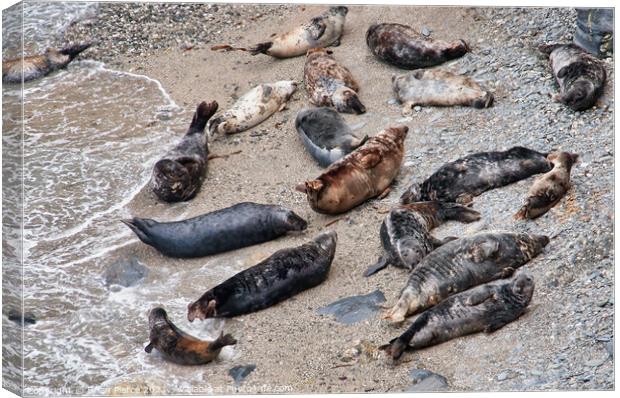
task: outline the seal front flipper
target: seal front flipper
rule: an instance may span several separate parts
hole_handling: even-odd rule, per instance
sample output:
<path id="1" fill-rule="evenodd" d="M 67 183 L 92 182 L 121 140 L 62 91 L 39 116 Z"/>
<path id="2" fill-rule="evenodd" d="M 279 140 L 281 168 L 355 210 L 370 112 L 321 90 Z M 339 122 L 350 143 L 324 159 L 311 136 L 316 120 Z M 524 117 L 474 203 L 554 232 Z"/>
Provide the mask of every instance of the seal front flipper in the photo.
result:
<path id="1" fill-rule="evenodd" d="M 478 244 L 474 244 L 470 249 L 469 253 L 473 261 L 477 263 L 480 263 L 495 257 L 499 250 L 499 244 L 496 240 L 491 241 L 487 240 L 482 242 Z"/>
<path id="2" fill-rule="evenodd" d="M 483 286 L 478 290 L 474 292 L 465 300 L 464 304 L 467 306 L 476 306 L 484 302 L 492 297 L 494 293 L 494 289 L 489 286 Z"/>
<path id="3" fill-rule="evenodd" d="M 389 265 L 389 262 L 385 257 L 381 256 L 376 263 L 368 267 L 366 271 L 364 272 L 363 276 L 368 277 L 376 273 L 385 268 Z"/>

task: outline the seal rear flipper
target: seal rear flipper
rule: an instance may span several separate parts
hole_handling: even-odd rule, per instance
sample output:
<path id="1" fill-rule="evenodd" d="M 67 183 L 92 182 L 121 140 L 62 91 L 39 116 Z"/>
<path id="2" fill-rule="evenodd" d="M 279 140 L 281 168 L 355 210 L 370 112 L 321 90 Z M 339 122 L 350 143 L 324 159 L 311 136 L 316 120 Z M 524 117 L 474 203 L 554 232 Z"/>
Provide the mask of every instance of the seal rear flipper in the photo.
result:
<path id="1" fill-rule="evenodd" d="M 449 242 L 459 239 L 458 237 L 450 236 L 446 237 L 442 240 L 436 238 L 431 235 L 429 235 L 429 240 L 435 249 Z"/>
<path id="2" fill-rule="evenodd" d="M 152 341 L 144 348 L 145 352 L 150 354 L 155 346 L 155 342 L 153 341 Z"/>
<path id="3" fill-rule="evenodd" d="M 252 54 L 250 55 L 256 55 L 260 53 L 267 54 L 267 51 L 273 46 L 273 42 L 271 40 L 270 42 L 266 42 L 260 43 L 252 47 L 247 50 Z"/>
<path id="4" fill-rule="evenodd" d="M 222 44 L 220 45 L 216 45 L 211 47 L 212 52 L 213 51 L 221 51 L 219 50 L 228 51 L 244 51 L 246 52 L 251 51 L 245 48 L 238 47 L 234 47 L 230 45 L 226 44 Z"/>
<path id="5" fill-rule="evenodd" d="M 363 274 L 363 276 L 368 277 L 376 273 L 385 268 L 389 265 L 389 261 L 384 257 L 382 255 L 375 264 L 369 266 Z"/>
<path id="6" fill-rule="evenodd" d="M 443 221 L 457 221 L 465 223 L 469 223 L 474 222 L 480 220 L 481 216 L 479 212 L 468 207 L 455 203 L 444 202 L 440 202 L 440 211 L 439 215 Z"/>
<path id="7" fill-rule="evenodd" d="M 223 332 L 221 332 L 220 336 L 214 341 L 209 345 L 209 351 L 216 351 L 224 347 L 224 346 L 235 345 L 238 341 L 234 338 L 233 338 L 231 334 L 226 334 L 225 336 Z"/>
<path id="8" fill-rule="evenodd" d="M 215 101 L 208 103 L 204 101 L 198 105 L 189 128 L 189 132 L 203 132 L 209 119 L 214 115 L 218 108 L 218 103 Z"/>
<path id="9" fill-rule="evenodd" d="M 131 229 L 138 237 L 141 241 L 147 244 L 152 245 L 153 243 L 148 235 L 142 230 L 146 228 L 146 226 L 143 219 L 137 218 L 131 219 L 122 219 L 121 221 Z"/>

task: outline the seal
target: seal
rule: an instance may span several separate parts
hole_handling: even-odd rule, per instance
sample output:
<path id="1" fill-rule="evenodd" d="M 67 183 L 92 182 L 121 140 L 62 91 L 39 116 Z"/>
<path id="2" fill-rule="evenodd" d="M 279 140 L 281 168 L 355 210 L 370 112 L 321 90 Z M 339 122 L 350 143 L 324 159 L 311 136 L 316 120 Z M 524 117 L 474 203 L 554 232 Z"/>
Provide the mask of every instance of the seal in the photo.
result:
<path id="1" fill-rule="evenodd" d="M 469 51 L 469 47 L 463 39 L 450 43 L 425 37 L 409 26 L 396 23 L 382 23 L 370 26 L 366 33 L 366 43 L 373 54 L 382 61 L 403 69 L 415 69 L 435 66 L 452 59 L 459 58 Z"/>
<path id="2" fill-rule="evenodd" d="M 31 81 L 45 76 L 57 70 L 64 68 L 82 52 L 91 46 L 90 41 L 85 43 L 73 44 L 60 49 L 49 48 L 42 54 L 4 61 L 2 63 L 2 79 L 3 83 L 21 83 L 23 77 L 23 82 Z"/>
<path id="3" fill-rule="evenodd" d="M 395 360 L 401 356 L 405 349 L 409 348 L 415 350 L 442 343 L 455 338 L 478 332 L 490 333 L 519 318 L 525 311 L 532 298 L 534 290 L 534 282 L 531 276 L 525 273 L 520 273 L 514 277 L 502 283 L 495 283 L 482 285 L 452 296 L 417 317 L 407 331 L 387 344 L 379 347 Z"/>
<path id="4" fill-rule="evenodd" d="M 480 213 L 467 207 L 453 203 L 430 201 L 398 206 L 391 210 L 381 225 L 380 232 L 381 240 L 385 254 L 379 258 L 378 262 L 367 269 L 363 276 L 369 276 L 391 264 L 397 267 L 411 270 L 430 252 L 444 244 L 457 238 L 449 237 L 439 241 L 430 234 L 430 230 L 447 221 L 458 221 L 466 223 L 470 223 L 480 219 Z"/>
<path id="5" fill-rule="evenodd" d="M 192 199 L 199 191 L 207 164 L 208 148 L 207 138 L 205 134 L 205 128 L 207 121 L 211 118 L 218 108 L 218 103 L 214 101 L 210 103 L 203 102 L 198 105 L 187 133 L 175 147 L 164 155 L 154 166 L 150 182 L 150 187 L 159 199 L 166 202 L 178 202 Z"/>
<path id="6" fill-rule="evenodd" d="M 391 183 L 398 173 L 403 160 L 404 150 L 404 141 L 408 131 L 408 126 L 390 126 L 373 137 L 368 139 L 366 143 L 333 164 L 322 174 L 317 178 L 297 185 L 296 190 L 306 193 L 308 202 L 314 211 L 327 214 L 337 214 L 345 212 L 373 197 L 386 193 Z"/>
<path id="7" fill-rule="evenodd" d="M 552 170 L 536 180 L 530 189 L 525 203 L 519 211 L 514 216 L 515 219 L 533 219 L 541 216 L 557 204 L 566 193 L 570 187 L 570 174 L 572 167 L 577 161 L 579 155 L 566 152 L 552 152 L 546 157 L 554 166 Z"/>
<path id="8" fill-rule="evenodd" d="M 201 257 L 237 249 L 272 240 L 290 231 L 301 231 L 306 229 L 308 223 L 292 211 L 280 206 L 243 202 L 236 205 L 182 221 L 172 222 L 158 222 L 150 219 L 134 218 L 130 220 L 122 220 L 138 237 L 141 241 L 153 247 L 167 256 L 179 258 Z"/>
<path id="9" fill-rule="evenodd" d="M 435 69 L 427 70 L 422 69 L 401 75 L 392 77 L 392 87 L 397 99 L 403 104 L 403 116 L 411 115 L 414 106 L 452 106 L 456 105 L 469 106 L 476 108 L 486 108 L 492 105 L 493 94 L 481 88 L 479 84 L 469 77 L 442 70 Z"/>
<path id="10" fill-rule="evenodd" d="M 259 124 L 268 118 L 276 112 L 285 108 L 287 102 L 290 98 L 297 88 L 297 83 L 293 81 L 279 81 L 271 84 L 260 84 L 239 98 L 232 107 L 221 115 L 211 120 L 208 127 L 211 135 L 218 133 L 222 134 L 224 133 L 229 134 L 241 132 L 251 128 Z"/>
<path id="11" fill-rule="evenodd" d="M 360 137 L 354 134 L 351 129 L 344 121 L 338 112 L 330 108 L 304 108 L 297 115 L 295 123 L 296 128 L 307 150 L 316 161 L 323 167 L 327 167 L 360 146 L 367 141 L 368 136 Z"/>
<path id="12" fill-rule="evenodd" d="M 428 254 L 413 270 L 406 285 L 402 290 L 398 302 L 383 317 L 392 322 L 402 322 L 405 317 L 435 305 L 450 296 L 478 285 L 509 276 L 517 269 L 541 253 L 549 241 L 548 236 L 519 233 L 505 233 L 481 233 L 449 242 Z"/>
<path id="13" fill-rule="evenodd" d="M 560 90 L 559 94 L 554 94 L 553 99 L 567 106 L 576 111 L 583 111 L 593 106 L 602 94 L 606 78 L 606 72 L 603 63 L 574 44 L 542 44 L 539 48 L 541 52 L 549 57 L 549 63 Z"/>
<path id="14" fill-rule="evenodd" d="M 335 254 L 337 235 L 335 231 L 328 231 L 319 235 L 312 241 L 297 247 L 279 250 L 263 261 L 237 274 L 206 292 L 196 301 L 188 304 L 188 320 L 212 318 L 227 318 L 249 313 L 270 307 L 303 291 L 321 284 L 327 277 Z"/>
<path id="15" fill-rule="evenodd" d="M 332 51 L 322 48 L 308 49 L 304 71 L 304 81 L 306 90 L 310 98 L 311 103 L 317 106 L 334 106 L 338 112 L 361 114 L 366 112 L 366 108 L 358 98 L 359 86 L 348 69 L 336 62 L 332 55 Z"/>
<path id="16" fill-rule="evenodd" d="M 401 197 L 401 203 L 409 203 L 433 200 L 466 204 L 471 202 L 473 198 L 488 190 L 508 185 L 536 174 L 548 172 L 551 168 L 545 154 L 523 147 L 514 147 L 506 151 L 476 153 L 446 164 L 441 167 L 421 184 L 414 183 L 405 190 Z"/>
<path id="17" fill-rule="evenodd" d="M 308 23 L 298 27 L 289 32 L 278 35 L 269 41 L 260 43 L 248 48 L 242 48 L 236 47 L 226 44 L 213 46 L 211 49 L 215 51 L 220 50 L 237 50 L 249 52 L 253 55 L 261 53 L 277 58 L 288 58 L 303 55 L 311 48 L 334 46 L 339 46 L 346 16 L 349 8 L 342 6 L 331 7 L 319 16 L 315 17 Z"/>
<path id="18" fill-rule="evenodd" d="M 145 348 L 145 352 L 151 353 L 154 347 L 160 352 L 165 359 L 174 363 L 182 365 L 202 365 L 210 362 L 217 358 L 224 346 L 233 345 L 237 342 L 230 334 L 225 335 L 221 334 L 216 340 L 210 342 L 201 340 L 182 331 L 169 320 L 166 312 L 162 307 L 158 307 L 151 310 L 149 314 L 150 342 Z"/>

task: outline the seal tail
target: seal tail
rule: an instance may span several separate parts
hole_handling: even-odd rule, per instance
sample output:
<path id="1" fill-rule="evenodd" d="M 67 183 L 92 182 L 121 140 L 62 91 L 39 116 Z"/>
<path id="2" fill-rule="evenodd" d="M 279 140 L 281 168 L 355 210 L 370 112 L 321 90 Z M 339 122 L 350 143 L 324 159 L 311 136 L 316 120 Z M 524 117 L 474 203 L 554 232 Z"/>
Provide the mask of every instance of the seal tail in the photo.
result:
<path id="1" fill-rule="evenodd" d="M 273 46 L 273 42 L 271 41 L 269 42 L 265 42 L 257 44 L 249 49 L 248 50 L 252 55 L 256 55 L 260 53 L 267 54 L 267 51 Z"/>
<path id="2" fill-rule="evenodd" d="M 219 350 L 225 346 L 231 345 L 235 345 L 237 342 L 237 340 L 233 338 L 231 334 L 227 334 L 225 335 L 224 336 L 223 331 L 218 338 L 209 345 L 209 350 L 214 351 Z"/>
<path id="3" fill-rule="evenodd" d="M 458 221 L 464 223 L 469 223 L 477 221 L 481 219 L 481 214 L 477 211 L 465 206 L 456 203 L 442 202 L 438 202 L 440 206 L 440 214 L 441 218 L 445 221 Z"/>
<path id="4" fill-rule="evenodd" d="M 226 44 L 222 44 L 220 45 L 216 45 L 211 47 L 212 52 L 213 51 L 226 51 L 224 52 L 233 51 L 242 51 L 249 52 L 250 50 L 246 48 L 238 47 L 234 47 L 230 45 Z"/>
<path id="5" fill-rule="evenodd" d="M 375 264 L 369 266 L 363 274 L 364 277 L 368 277 L 376 273 L 385 268 L 386 268 L 389 263 L 386 258 L 382 256 L 378 260 Z"/>
<path id="6" fill-rule="evenodd" d="M 189 132 L 203 132 L 209 119 L 214 115 L 218 108 L 218 103 L 215 101 L 208 103 L 204 101 L 198 105 L 189 128 Z"/>
<path id="7" fill-rule="evenodd" d="M 138 237 L 141 241 L 152 246 L 152 242 L 150 238 L 143 230 L 145 227 L 144 220 L 135 217 L 132 219 L 125 219 L 119 220 L 123 223 L 129 227 Z"/>

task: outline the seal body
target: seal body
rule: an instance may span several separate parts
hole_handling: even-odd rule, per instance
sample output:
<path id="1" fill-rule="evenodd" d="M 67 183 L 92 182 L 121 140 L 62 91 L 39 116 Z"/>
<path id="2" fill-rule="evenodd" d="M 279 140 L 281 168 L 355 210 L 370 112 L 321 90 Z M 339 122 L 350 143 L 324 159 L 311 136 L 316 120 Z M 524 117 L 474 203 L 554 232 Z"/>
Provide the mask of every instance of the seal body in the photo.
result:
<path id="1" fill-rule="evenodd" d="M 297 90 L 297 84 L 293 81 L 280 81 L 272 84 L 260 84 L 239 98 L 231 108 L 209 122 L 209 131 L 212 135 L 216 133 L 227 134 L 242 132 L 259 124 L 276 112 L 283 109 L 293 93 Z"/>
<path id="2" fill-rule="evenodd" d="M 452 220 L 468 223 L 480 220 L 480 215 L 477 211 L 455 203 L 433 202 L 419 202 L 414 204 L 398 206 L 391 210 L 381 225 L 380 232 L 381 240 L 385 253 L 376 264 L 368 268 L 364 275 L 369 276 L 390 264 L 400 268 L 411 270 L 429 253 L 438 247 L 457 238 L 449 237 L 442 241 L 435 238 L 430 234 L 431 230 L 445 222 Z"/>
<path id="3" fill-rule="evenodd" d="M 48 48 L 44 54 L 3 61 L 2 66 L 2 75 L 3 83 L 22 83 L 22 78 L 25 83 L 45 76 L 55 71 L 66 67 L 79 54 L 91 46 L 91 43 L 81 43 L 68 46 L 61 49 L 56 49 Z"/>
<path id="4" fill-rule="evenodd" d="M 366 112 L 365 106 L 361 102 L 358 97 L 359 86 L 348 69 L 336 62 L 332 55 L 331 51 L 320 48 L 308 50 L 304 71 L 304 83 L 312 104 L 319 106 L 334 106 L 338 112 L 361 114 Z"/>
<path id="5" fill-rule="evenodd" d="M 465 41 L 460 40 L 449 43 L 424 37 L 412 28 L 406 25 L 395 23 L 382 23 L 370 26 L 366 34 L 366 43 L 373 54 L 382 61 L 404 69 L 414 69 L 432 67 L 452 59 L 459 58 L 470 50 Z"/>
<path id="6" fill-rule="evenodd" d="M 514 277 L 502 283 L 481 285 L 448 298 L 436 306 L 426 311 L 416 318 L 406 332 L 386 345 L 379 348 L 384 350 L 394 359 L 398 359 L 407 347 L 415 350 L 442 343 L 461 336 L 479 332 L 490 333 L 519 318 L 525 311 L 532 298 L 534 289 L 534 282 L 530 275 L 520 273 Z"/>
<path id="7" fill-rule="evenodd" d="M 343 213 L 371 198 L 382 194 L 389 186 L 398 173 L 403 159 L 404 151 L 404 141 L 408 130 L 408 126 L 392 126 L 382 131 L 374 137 L 368 139 L 366 143 L 332 165 L 321 175 L 316 179 L 304 183 L 297 186 L 298 190 L 306 193 L 308 202 L 312 209 L 320 213 L 333 214 Z"/>
<path id="8" fill-rule="evenodd" d="M 299 247 L 285 249 L 278 251 L 264 261 L 241 272 L 208 291 L 200 299 L 188 305 L 188 318 L 190 322 L 196 319 L 232 317 L 260 310 L 271 306 L 303 291 L 318 285 L 326 279 L 334 257 L 336 247 L 337 237 L 335 231 L 328 231 L 317 236 L 314 240 Z"/>
<path id="9" fill-rule="evenodd" d="M 216 111 L 218 107 L 218 103 L 214 101 L 210 103 L 202 102 L 197 108 L 187 132 L 180 142 L 161 159 L 154 166 L 150 182 L 150 186 L 158 198 L 167 202 L 176 202 L 192 199 L 199 191 L 207 164 L 208 146 L 205 128 L 207 122 Z"/>
<path id="10" fill-rule="evenodd" d="M 578 155 L 566 152 L 552 152 L 546 157 L 554 166 L 552 170 L 536 180 L 530 189 L 525 203 L 522 207 L 515 215 L 515 219 L 533 219 L 541 216 L 558 203 L 566 193 L 570 187 L 570 174 L 572 166 L 578 161 Z"/>
<path id="11" fill-rule="evenodd" d="M 166 311 L 159 307 L 151 310 L 149 314 L 150 342 L 145 348 L 146 353 L 151 353 L 153 348 L 156 348 L 166 360 L 183 365 L 201 365 L 213 361 L 219 354 L 224 346 L 236 344 L 236 340 L 230 335 L 222 335 L 215 340 L 210 342 L 201 340 L 186 333 L 177 328 L 168 318 Z"/>
<path id="12" fill-rule="evenodd" d="M 601 62 L 574 44 L 546 44 L 539 47 L 541 51 L 549 56 L 549 63 L 560 89 L 560 93 L 553 96 L 554 100 L 562 103 L 576 111 L 585 110 L 593 106 L 602 94 L 606 78 L 606 70 Z"/>
<path id="13" fill-rule="evenodd" d="M 421 184 L 413 183 L 401 196 L 401 203 L 409 203 L 433 200 L 449 202 L 468 203 L 475 197 L 488 190 L 504 186 L 521 180 L 536 174 L 548 172 L 551 168 L 545 154 L 523 147 L 514 147 L 506 151 L 476 153 L 446 164 L 440 168 Z"/>
<path id="14" fill-rule="evenodd" d="M 392 77 L 392 87 L 397 99 L 403 103 L 403 115 L 408 115 L 412 113 L 412 108 L 417 105 L 424 106 L 452 106 L 456 105 L 471 106 L 477 108 L 485 108 L 491 106 L 494 96 L 489 92 L 484 90 L 472 79 L 466 76 L 455 74 L 451 72 L 435 69 L 426 70 L 422 69 L 402 75 Z"/>
<path id="15" fill-rule="evenodd" d="M 290 231 L 301 231 L 307 227 L 307 222 L 291 211 L 281 206 L 267 205 L 245 202 L 189 219 L 175 222 L 159 222 L 149 219 L 134 218 L 130 220 L 122 220 L 138 237 L 141 241 L 153 247 L 167 256 L 181 258 L 198 257 L 210 255 L 232 250 L 272 240 Z"/>
<path id="16" fill-rule="evenodd" d="M 349 153 L 364 143 L 368 138 L 368 136 L 360 137 L 354 134 L 351 129 L 337 112 L 330 108 L 304 108 L 297 115 L 295 123 L 296 128 L 307 150 L 322 167 L 326 167 Z"/>
<path id="17" fill-rule="evenodd" d="M 384 318 L 392 322 L 402 322 L 405 317 L 435 305 L 450 296 L 478 285 L 509 276 L 517 269 L 541 253 L 550 240 L 547 236 L 515 233 L 481 233 L 449 242 L 428 254 L 411 273 L 408 282 L 401 292 L 400 297 L 396 305 L 387 312 Z"/>

